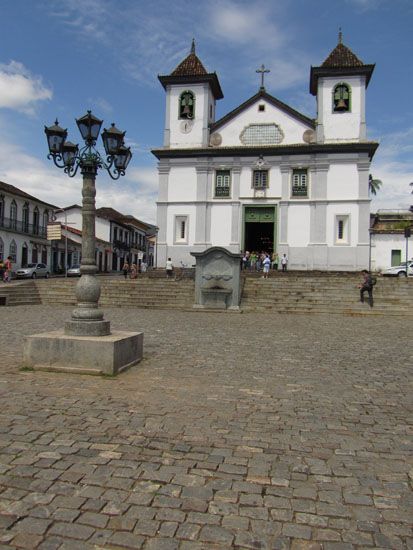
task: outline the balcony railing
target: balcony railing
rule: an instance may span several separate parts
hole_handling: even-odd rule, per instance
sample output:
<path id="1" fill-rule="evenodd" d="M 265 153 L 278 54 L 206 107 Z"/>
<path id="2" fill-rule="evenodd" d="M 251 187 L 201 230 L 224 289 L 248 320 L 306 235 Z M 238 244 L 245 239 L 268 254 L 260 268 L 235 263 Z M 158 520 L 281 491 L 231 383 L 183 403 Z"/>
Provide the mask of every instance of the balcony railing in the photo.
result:
<path id="1" fill-rule="evenodd" d="M 25 221 L 15 219 L 5 218 L 0 218 L 0 228 L 12 232 L 34 236 L 38 236 L 42 238 L 46 238 L 47 230 L 46 232 L 46 227 L 43 226 L 30 224 Z"/>
<path id="2" fill-rule="evenodd" d="M 120 250 L 128 250 L 130 249 L 130 245 L 128 243 L 118 240 L 114 240 L 112 245 Z"/>

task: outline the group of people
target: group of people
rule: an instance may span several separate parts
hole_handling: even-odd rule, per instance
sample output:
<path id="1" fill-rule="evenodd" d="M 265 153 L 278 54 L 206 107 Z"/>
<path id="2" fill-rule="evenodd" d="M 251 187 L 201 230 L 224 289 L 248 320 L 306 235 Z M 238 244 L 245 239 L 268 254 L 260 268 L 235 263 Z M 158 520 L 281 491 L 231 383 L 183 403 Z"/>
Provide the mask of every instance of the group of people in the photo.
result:
<path id="1" fill-rule="evenodd" d="M 123 274 L 125 279 L 129 278 L 132 279 L 136 279 L 138 275 L 138 273 L 145 273 L 147 270 L 147 264 L 143 261 L 140 263 L 139 268 L 136 263 L 132 263 L 130 266 L 127 261 L 125 261 L 122 268 Z"/>
<path id="2" fill-rule="evenodd" d="M 280 259 L 277 252 L 273 252 L 271 255 L 263 250 L 261 253 L 247 251 L 243 254 L 241 266 L 243 270 L 250 271 L 262 271 L 264 274 L 264 278 L 268 278 L 268 274 L 271 268 L 274 270 L 278 270 L 280 264 L 283 272 L 287 271 L 288 259 L 285 253 Z"/>
<path id="3" fill-rule="evenodd" d="M 11 278 L 12 268 L 12 258 L 13 257 L 9 256 L 8 257 L 5 261 L 0 260 L 0 278 L 4 283 L 10 282 Z"/>

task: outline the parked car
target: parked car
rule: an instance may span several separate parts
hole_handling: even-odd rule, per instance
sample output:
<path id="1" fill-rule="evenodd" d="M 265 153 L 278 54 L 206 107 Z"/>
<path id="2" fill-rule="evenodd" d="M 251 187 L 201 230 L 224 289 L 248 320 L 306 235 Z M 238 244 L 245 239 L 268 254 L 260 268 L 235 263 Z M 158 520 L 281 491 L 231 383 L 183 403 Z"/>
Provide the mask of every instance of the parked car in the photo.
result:
<path id="1" fill-rule="evenodd" d="M 80 266 L 81 265 L 77 264 L 75 265 L 74 265 L 70 268 L 67 271 L 67 276 L 79 276 L 79 278 L 81 274 L 80 271 Z"/>
<path id="2" fill-rule="evenodd" d="M 16 278 L 30 278 L 34 279 L 38 277 L 43 277 L 48 278 L 50 273 L 48 268 L 46 264 L 40 263 L 30 263 L 24 268 L 20 268 L 16 270 Z"/>
<path id="3" fill-rule="evenodd" d="M 401 262 L 401 264 L 397 266 L 394 266 L 384 271 L 383 271 L 382 275 L 385 276 L 392 276 L 405 277 L 406 275 L 406 262 Z M 407 262 L 408 276 L 413 276 L 413 260 L 411 260 Z"/>

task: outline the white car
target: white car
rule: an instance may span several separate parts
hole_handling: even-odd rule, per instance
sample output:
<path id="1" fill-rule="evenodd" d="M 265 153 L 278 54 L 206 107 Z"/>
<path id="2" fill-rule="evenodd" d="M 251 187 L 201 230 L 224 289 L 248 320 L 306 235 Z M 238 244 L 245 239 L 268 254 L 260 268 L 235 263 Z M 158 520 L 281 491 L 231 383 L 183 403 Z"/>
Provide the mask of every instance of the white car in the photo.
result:
<path id="1" fill-rule="evenodd" d="M 401 264 L 397 266 L 394 266 L 384 271 L 383 271 L 382 275 L 385 276 L 391 276 L 406 277 L 406 262 L 401 262 Z M 413 260 L 407 261 L 408 276 L 413 276 Z"/>
<path id="2" fill-rule="evenodd" d="M 30 263 L 24 268 L 20 268 L 16 270 L 16 278 L 30 278 L 34 279 L 38 277 L 43 277 L 48 278 L 50 273 L 48 268 L 45 264 L 41 263 Z"/>
<path id="3" fill-rule="evenodd" d="M 67 271 L 67 275 L 68 277 L 72 276 L 76 276 L 80 277 L 81 275 L 80 270 L 80 266 L 81 265 L 77 264 L 75 265 L 74 265 L 70 268 Z"/>

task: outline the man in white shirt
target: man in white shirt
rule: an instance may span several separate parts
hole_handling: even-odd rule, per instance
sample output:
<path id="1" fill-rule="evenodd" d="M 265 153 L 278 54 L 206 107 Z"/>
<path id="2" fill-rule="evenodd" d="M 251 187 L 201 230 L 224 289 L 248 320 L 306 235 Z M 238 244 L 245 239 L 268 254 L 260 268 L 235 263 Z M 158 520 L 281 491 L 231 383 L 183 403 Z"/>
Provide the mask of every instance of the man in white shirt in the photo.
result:
<path id="1" fill-rule="evenodd" d="M 167 261 L 166 264 L 166 272 L 167 278 L 172 278 L 173 274 L 173 264 L 170 257 Z"/>

